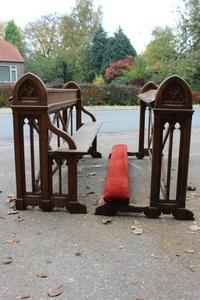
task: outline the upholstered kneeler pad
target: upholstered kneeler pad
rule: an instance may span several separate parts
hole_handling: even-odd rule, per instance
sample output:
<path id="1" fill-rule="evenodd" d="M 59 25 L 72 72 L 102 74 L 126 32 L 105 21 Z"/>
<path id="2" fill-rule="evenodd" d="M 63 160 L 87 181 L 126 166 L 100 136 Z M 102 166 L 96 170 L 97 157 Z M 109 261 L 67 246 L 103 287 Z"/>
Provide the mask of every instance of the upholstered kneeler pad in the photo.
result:
<path id="1" fill-rule="evenodd" d="M 129 204 L 129 194 L 128 173 L 128 166 L 127 149 L 127 145 L 123 144 L 118 144 L 113 146 L 111 155 L 108 168 L 108 172 L 106 181 L 104 191 L 103 197 L 105 202 L 121 202 L 127 204 Z"/>

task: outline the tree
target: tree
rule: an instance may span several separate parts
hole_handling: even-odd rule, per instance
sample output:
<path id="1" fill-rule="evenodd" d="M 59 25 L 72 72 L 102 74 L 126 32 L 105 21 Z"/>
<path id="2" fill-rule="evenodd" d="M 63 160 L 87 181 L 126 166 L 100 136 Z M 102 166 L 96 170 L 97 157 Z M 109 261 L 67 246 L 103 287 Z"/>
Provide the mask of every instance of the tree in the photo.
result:
<path id="1" fill-rule="evenodd" d="M 4 29 L 5 25 L 3 21 L 0 21 L 0 38 L 2 38 L 3 40 L 4 34 Z"/>
<path id="2" fill-rule="evenodd" d="M 4 39 L 17 47 L 22 54 L 24 51 L 24 45 L 22 40 L 22 36 L 20 28 L 15 24 L 14 20 L 11 20 L 7 22 L 5 26 Z"/>
<path id="3" fill-rule="evenodd" d="M 200 46 L 200 0 L 183 0 L 182 5 L 178 10 L 179 14 L 179 21 L 177 25 L 177 40 L 179 55 L 177 66 L 179 74 L 185 78 L 189 83 L 193 87 L 191 88 L 199 89 L 200 83 L 200 50 L 199 52 Z"/>
<path id="4" fill-rule="evenodd" d="M 60 34 L 60 30 L 61 18 L 58 14 L 50 14 L 39 17 L 35 22 L 28 23 L 24 30 L 24 34 L 25 38 L 27 51 L 26 54 L 25 67 L 26 71 L 30 71 L 36 74 L 40 77 L 45 81 L 53 81 L 57 80 L 65 82 L 72 78 L 68 74 L 68 66 L 66 60 L 66 55 L 61 42 L 62 38 Z"/>
<path id="5" fill-rule="evenodd" d="M 117 78 L 117 82 L 123 84 L 130 85 L 128 84 L 133 84 L 138 86 L 142 86 L 148 81 L 151 79 L 150 76 L 147 66 L 147 64 L 145 60 L 143 55 L 137 55 L 134 60 L 134 68 L 129 69 L 124 71 L 123 76 Z"/>
<path id="6" fill-rule="evenodd" d="M 95 11 L 93 0 L 77 0 L 75 6 L 72 10 L 71 15 L 65 15 L 62 20 L 61 27 L 62 40 L 62 44 L 67 54 L 67 59 L 69 62 L 71 70 L 73 74 L 73 78 L 78 81 L 83 81 L 86 77 L 89 70 L 89 55 L 90 47 L 92 40 L 94 34 L 101 23 L 102 15 L 102 11 L 100 5 Z"/>
<path id="7" fill-rule="evenodd" d="M 94 78 L 95 76 L 102 75 L 101 72 L 102 65 L 104 56 L 104 54 L 106 50 L 108 39 L 107 34 L 104 30 L 102 26 L 101 24 L 94 34 L 92 41 L 92 43 L 89 55 L 89 61 L 90 69 L 89 80 L 95 79 Z"/>
<path id="8" fill-rule="evenodd" d="M 155 27 L 152 33 L 152 41 L 148 44 L 144 53 L 143 58 L 147 64 L 148 70 L 151 74 L 151 79 L 157 82 L 161 82 L 164 78 L 170 75 L 175 72 L 176 61 L 177 57 L 176 44 L 174 35 L 170 27 L 166 26 L 167 27 Z"/>
<path id="9" fill-rule="evenodd" d="M 24 34 L 26 43 L 27 51 L 27 55 L 31 57 L 38 58 L 43 58 L 43 57 L 47 58 L 53 55 L 54 51 L 61 47 L 61 40 L 59 30 L 60 22 L 61 20 L 59 15 L 55 14 L 49 14 L 40 17 L 34 22 L 32 22 L 28 23 L 24 30 Z"/>
<path id="10" fill-rule="evenodd" d="M 134 58 L 131 56 L 127 56 L 125 59 L 119 60 L 115 62 L 110 64 L 108 68 L 106 68 L 105 73 L 105 78 L 109 81 L 110 81 L 114 79 L 123 75 L 125 71 L 125 70 L 129 70 L 134 68 L 135 67 Z"/>
<path id="11" fill-rule="evenodd" d="M 136 52 L 127 36 L 126 36 L 121 28 L 119 28 L 116 33 L 115 31 L 114 37 L 109 37 L 107 47 L 105 52 L 102 65 L 102 70 L 101 70 L 104 74 L 105 69 L 109 66 L 109 64 L 119 60 L 127 57 L 127 55 L 130 55 L 134 57 L 136 54 Z"/>
<path id="12" fill-rule="evenodd" d="M 179 48 L 180 52 L 184 52 L 188 50 L 199 50 L 200 42 L 200 1 L 198 0 L 183 0 L 182 3 L 183 6 L 178 8 L 179 17 L 179 21 L 177 25 Z"/>

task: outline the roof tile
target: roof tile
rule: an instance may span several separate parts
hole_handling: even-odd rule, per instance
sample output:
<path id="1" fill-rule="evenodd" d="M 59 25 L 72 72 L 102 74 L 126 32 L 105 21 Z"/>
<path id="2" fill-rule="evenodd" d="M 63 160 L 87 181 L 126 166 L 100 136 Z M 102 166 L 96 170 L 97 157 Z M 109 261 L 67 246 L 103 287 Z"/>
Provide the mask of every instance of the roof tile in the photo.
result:
<path id="1" fill-rule="evenodd" d="M 13 45 L 6 41 L 2 39 L 0 39 L 0 62 L 6 62 L 4 61 L 11 62 L 24 62 L 24 61 L 19 51 L 15 45 Z"/>

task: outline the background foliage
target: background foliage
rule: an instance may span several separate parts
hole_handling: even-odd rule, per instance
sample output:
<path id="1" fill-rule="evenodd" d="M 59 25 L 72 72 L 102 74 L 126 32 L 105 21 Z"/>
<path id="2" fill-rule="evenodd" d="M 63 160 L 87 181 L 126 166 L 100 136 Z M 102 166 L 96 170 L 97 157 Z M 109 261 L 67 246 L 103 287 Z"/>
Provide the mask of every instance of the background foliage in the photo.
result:
<path id="1" fill-rule="evenodd" d="M 120 27 L 116 31 L 112 36 L 108 36 L 102 25 L 102 21 L 103 15 L 101 6 L 95 7 L 92 0 L 76 0 L 76 4 L 69 14 L 60 15 L 56 14 L 52 14 L 41 16 L 34 22 L 28 23 L 25 28 L 21 29 L 12 20 L 6 23 L 0 20 L 0 37 L 16 45 L 22 53 L 25 60 L 25 72 L 29 71 L 35 73 L 46 83 L 61 83 L 73 80 L 83 83 L 93 82 L 94 84 L 88 91 L 94 90 L 97 98 L 100 93 L 104 102 L 111 104 L 115 102 L 123 102 L 121 90 L 116 87 L 123 84 L 124 101 L 127 95 L 125 91 L 124 85 L 132 85 L 140 87 L 149 80 L 153 80 L 158 84 L 171 74 L 176 74 L 184 78 L 190 85 L 192 89 L 200 90 L 200 0 L 183 0 L 177 9 L 178 17 L 176 28 L 164 27 L 155 27 L 152 33 L 152 38 L 143 53 L 137 54 L 129 39 Z M 111 90 L 115 97 L 116 101 L 107 99 L 111 96 Z M 126 62 L 128 58 L 132 57 L 132 63 L 127 65 Z M 93 97 L 92 103 L 100 102 Z M 102 91 L 102 86 L 106 90 L 104 94 Z M 106 83 L 110 83 L 107 91 Z"/>

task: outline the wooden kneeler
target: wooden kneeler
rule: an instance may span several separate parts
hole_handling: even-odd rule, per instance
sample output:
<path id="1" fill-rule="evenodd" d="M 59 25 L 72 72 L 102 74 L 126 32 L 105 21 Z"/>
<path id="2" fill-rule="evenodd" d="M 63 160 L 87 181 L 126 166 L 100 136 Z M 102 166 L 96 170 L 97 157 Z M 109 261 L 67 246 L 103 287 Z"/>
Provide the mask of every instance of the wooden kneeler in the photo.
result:
<path id="1" fill-rule="evenodd" d="M 96 208 L 95 213 L 97 215 L 104 215 L 111 216 L 115 215 L 118 211 L 125 212 L 134 212 L 141 213 L 143 208 L 131 206 L 129 204 L 129 191 L 128 168 L 128 164 L 127 145 L 123 144 L 118 144 L 113 146 L 108 168 L 108 172 L 104 190 L 103 197 L 105 204 Z"/>

